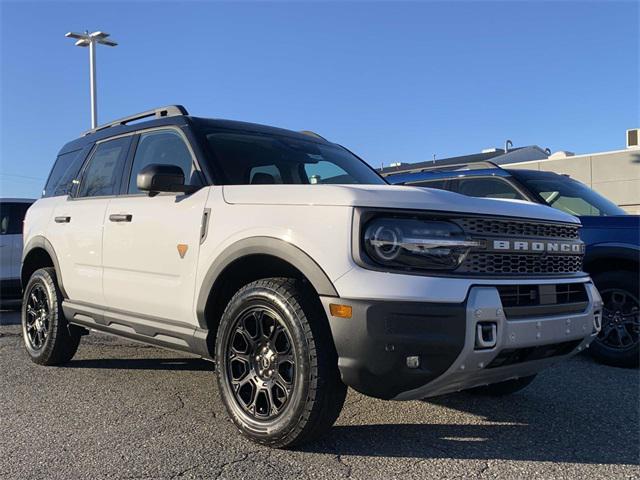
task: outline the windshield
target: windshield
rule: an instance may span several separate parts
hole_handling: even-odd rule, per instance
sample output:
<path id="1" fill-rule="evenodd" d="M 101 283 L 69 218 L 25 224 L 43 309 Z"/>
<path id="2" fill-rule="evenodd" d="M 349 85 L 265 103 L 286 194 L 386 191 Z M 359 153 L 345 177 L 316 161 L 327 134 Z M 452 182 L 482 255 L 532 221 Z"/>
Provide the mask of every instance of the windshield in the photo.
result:
<path id="1" fill-rule="evenodd" d="M 580 182 L 563 175 L 533 172 L 523 172 L 510 171 L 515 176 L 531 190 L 539 195 L 548 205 L 576 216 L 599 216 L 626 215 L 626 212 L 615 204 Z"/>
<path id="2" fill-rule="evenodd" d="M 206 134 L 207 141 L 218 170 L 223 178 L 223 183 L 230 185 L 265 184 L 383 184 L 387 183 L 370 167 L 341 146 L 314 142 L 282 135 L 248 132 L 222 131 L 212 131 Z"/>

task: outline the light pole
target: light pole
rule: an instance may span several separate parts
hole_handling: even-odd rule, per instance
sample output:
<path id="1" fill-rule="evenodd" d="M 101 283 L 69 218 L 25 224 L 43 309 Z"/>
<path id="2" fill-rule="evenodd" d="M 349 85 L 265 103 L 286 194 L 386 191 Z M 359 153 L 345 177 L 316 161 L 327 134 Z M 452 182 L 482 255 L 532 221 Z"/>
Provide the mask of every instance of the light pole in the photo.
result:
<path id="1" fill-rule="evenodd" d="M 98 31 L 90 33 L 86 30 L 84 34 L 70 32 L 66 33 L 65 37 L 77 39 L 75 45 L 81 47 L 89 47 L 90 61 L 90 88 L 91 110 L 91 128 L 97 128 L 97 102 L 96 79 L 96 44 L 101 44 L 112 47 L 118 46 L 116 42 L 106 39 L 110 36 L 107 32 Z"/>

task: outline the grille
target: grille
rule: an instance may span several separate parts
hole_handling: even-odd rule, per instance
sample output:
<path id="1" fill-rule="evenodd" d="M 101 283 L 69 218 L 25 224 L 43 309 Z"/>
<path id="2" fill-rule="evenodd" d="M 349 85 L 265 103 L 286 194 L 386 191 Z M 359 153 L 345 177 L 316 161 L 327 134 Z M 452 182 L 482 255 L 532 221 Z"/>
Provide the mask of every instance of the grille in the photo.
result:
<path id="1" fill-rule="evenodd" d="M 529 237 L 568 239 L 579 239 L 578 226 L 568 225 L 561 225 L 512 221 L 498 220 L 483 218 L 465 218 L 456 221 L 467 234 L 492 235 L 500 236 Z"/>
<path id="2" fill-rule="evenodd" d="M 501 300 L 502 306 L 507 307 L 530 306 L 549 304 L 570 303 L 588 301 L 587 294 L 583 283 L 575 283 L 573 284 L 543 285 L 501 285 L 497 287 Z"/>
<path id="3" fill-rule="evenodd" d="M 582 271 L 583 255 L 556 255 L 496 253 L 470 252 L 456 272 L 482 274 L 499 275 L 522 274 L 545 275 L 576 273 Z"/>
<path id="4" fill-rule="evenodd" d="M 507 319 L 511 320 L 524 317 L 553 315 L 584 312 L 588 305 L 588 296 L 583 282 L 574 284 L 518 285 L 496 285 Z"/>

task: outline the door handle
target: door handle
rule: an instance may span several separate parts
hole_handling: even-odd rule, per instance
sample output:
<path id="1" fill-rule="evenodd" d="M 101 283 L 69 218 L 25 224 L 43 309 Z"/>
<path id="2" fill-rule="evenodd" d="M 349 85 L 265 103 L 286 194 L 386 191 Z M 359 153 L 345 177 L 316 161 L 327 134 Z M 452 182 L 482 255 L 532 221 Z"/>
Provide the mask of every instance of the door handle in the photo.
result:
<path id="1" fill-rule="evenodd" d="M 70 223 L 71 219 L 71 217 L 69 216 L 56 216 L 55 218 L 55 222 L 58 223 Z"/>
<path id="2" fill-rule="evenodd" d="M 109 220 L 113 222 L 131 222 L 132 220 L 132 215 L 130 214 L 112 214 L 109 216 Z"/>

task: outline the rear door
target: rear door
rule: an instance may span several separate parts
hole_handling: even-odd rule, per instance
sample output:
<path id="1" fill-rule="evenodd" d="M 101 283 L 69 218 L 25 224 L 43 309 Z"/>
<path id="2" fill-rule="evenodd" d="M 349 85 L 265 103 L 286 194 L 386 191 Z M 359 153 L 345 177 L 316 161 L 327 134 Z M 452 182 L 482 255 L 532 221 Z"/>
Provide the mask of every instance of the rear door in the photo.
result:
<path id="1" fill-rule="evenodd" d="M 111 199 L 119 192 L 124 168 L 131 140 L 131 136 L 101 141 L 96 144 L 84 165 L 71 195 L 61 199 L 54 209 L 54 219 L 49 228 L 47 234 L 57 254 L 65 288 L 70 300 L 104 307 L 102 264 L 103 244 L 103 229 L 106 209 Z"/>
<path id="2" fill-rule="evenodd" d="M 200 245 L 201 223 L 209 189 L 203 188 L 190 195 L 163 193 L 152 196 L 138 190 L 136 182 L 138 172 L 145 166 L 152 163 L 177 165 L 184 171 L 186 183 L 199 186 L 203 185 L 202 176 L 191 148 L 184 134 L 176 127 L 167 127 L 146 131 L 140 134 L 131 160 L 130 175 L 125 181 L 124 194 L 111 200 L 105 218 L 104 249 L 104 288 L 107 305 L 110 309 L 140 317 L 152 317 L 156 321 L 165 321 L 193 326 L 196 322 L 193 308 L 197 262 Z"/>

